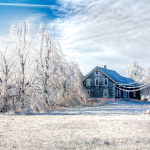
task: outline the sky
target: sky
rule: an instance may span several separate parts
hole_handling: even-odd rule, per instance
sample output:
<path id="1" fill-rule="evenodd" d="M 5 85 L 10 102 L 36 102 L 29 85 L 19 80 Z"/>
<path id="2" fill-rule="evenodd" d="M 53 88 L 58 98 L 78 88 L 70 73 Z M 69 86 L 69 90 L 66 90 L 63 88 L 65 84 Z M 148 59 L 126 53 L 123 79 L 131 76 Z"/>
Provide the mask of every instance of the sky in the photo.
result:
<path id="1" fill-rule="evenodd" d="M 128 65 L 132 59 L 138 61 L 140 66 L 144 68 L 150 67 L 150 20 L 150 0 L 0 0 L 0 37 L 5 38 L 9 36 L 11 26 L 15 20 L 20 21 L 24 21 L 28 15 L 31 36 L 34 37 L 39 30 L 41 22 L 48 28 L 52 30 L 52 38 L 57 39 L 60 43 L 62 47 L 62 51 L 65 53 L 68 60 L 77 62 L 78 63 L 83 74 L 85 75 L 90 72 L 93 68 L 97 66 L 102 67 L 106 64 L 108 69 L 114 70 L 123 76 L 126 76 L 126 72 Z"/>

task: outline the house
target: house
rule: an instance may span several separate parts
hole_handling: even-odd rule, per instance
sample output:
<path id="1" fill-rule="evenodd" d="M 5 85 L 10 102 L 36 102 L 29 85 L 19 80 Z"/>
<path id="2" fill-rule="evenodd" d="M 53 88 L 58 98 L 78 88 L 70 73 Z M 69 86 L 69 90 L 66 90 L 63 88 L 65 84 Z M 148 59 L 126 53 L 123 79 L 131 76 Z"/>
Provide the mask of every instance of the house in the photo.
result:
<path id="1" fill-rule="evenodd" d="M 138 86 L 133 79 L 126 78 L 120 75 L 115 71 L 107 69 L 105 64 L 104 67 L 105 68 L 97 67 L 99 66 L 96 67 L 86 75 L 83 79 L 83 84 L 86 90 L 88 96 L 88 100 L 94 100 L 92 99 L 103 100 L 108 100 L 112 101 L 126 99 L 131 99 L 140 100 L 140 91 L 138 90 Z"/>

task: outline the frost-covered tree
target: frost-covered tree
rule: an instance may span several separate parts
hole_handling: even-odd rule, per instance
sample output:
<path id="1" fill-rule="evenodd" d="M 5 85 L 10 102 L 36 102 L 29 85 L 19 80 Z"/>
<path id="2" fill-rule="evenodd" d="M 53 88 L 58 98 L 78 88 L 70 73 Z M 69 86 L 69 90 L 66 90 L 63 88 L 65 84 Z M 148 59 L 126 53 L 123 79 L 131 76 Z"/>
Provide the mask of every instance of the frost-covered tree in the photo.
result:
<path id="1" fill-rule="evenodd" d="M 28 91 L 29 84 L 32 82 L 30 76 L 31 78 L 31 71 L 30 73 L 31 68 L 30 63 L 30 52 L 32 49 L 32 43 L 29 31 L 28 20 L 28 18 L 26 18 L 26 21 L 18 23 L 19 22 L 14 22 L 13 26 L 11 28 L 11 42 L 13 43 L 14 55 L 15 59 L 16 57 L 15 65 L 16 63 L 15 72 L 15 78 L 14 82 L 16 89 L 15 88 L 16 92 L 17 98 L 21 103 L 21 109 L 23 109 L 27 106 L 24 105 L 28 105 L 28 110 L 30 109 L 31 111 L 30 105 L 30 101 L 27 96 L 28 95 L 27 91 Z"/>
<path id="2" fill-rule="evenodd" d="M 82 84 L 82 74 L 77 63 L 67 61 L 65 56 L 58 41 L 51 38 L 51 31 L 45 28 L 41 22 L 40 31 L 33 40 L 30 35 L 29 30 L 28 18 L 23 22 L 15 22 L 11 28 L 11 36 L 8 42 L 1 40 L 0 51 L 0 69 L 1 81 L 0 85 L 1 99 L 1 103 L 4 107 L 9 101 L 10 109 L 16 111 L 21 110 L 19 111 L 31 113 L 34 110 L 49 110 L 54 109 L 61 106 L 72 106 L 77 105 L 80 103 L 85 103 L 86 97 L 85 91 Z"/>
<path id="3" fill-rule="evenodd" d="M 61 49 L 61 47 L 58 41 L 54 40 L 52 40 L 51 36 L 50 31 L 45 28 L 43 24 L 41 24 L 40 28 L 40 32 L 38 33 L 36 37 L 36 41 L 34 45 L 35 50 L 37 55 L 36 56 L 36 60 L 37 66 L 36 71 L 37 71 L 36 75 L 37 83 L 40 83 L 39 87 L 41 87 L 41 94 L 42 92 L 40 99 L 43 101 L 44 105 L 50 109 L 59 105 L 64 105 L 69 106 L 76 99 L 80 100 L 80 102 L 84 102 L 86 97 L 85 98 L 85 93 L 83 92 L 81 79 L 82 77 L 80 70 L 79 72 L 79 67 L 75 63 L 67 61 Z"/>
<path id="4" fill-rule="evenodd" d="M 0 102 L 1 106 L 0 107 L 1 111 L 7 111 L 5 110 L 10 109 L 10 100 L 12 97 L 12 86 L 14 70 L 15 64 L 15 60 L 13 58 L 12 51 L 13 51 L 11 46 L 13 45 L 8 41 L 4 41 L 3 39 L 0 39 L 0 95 L 1 93 Z"/>
<path id="5" fill-rule="evenodd" d="M 133 60 L 131 60 L 131 62 L 128 66 L 127 73 L 127 77 L 130 78 L 134 79 L 139 85 L 138 87 L 140 91 L 141 89 L 141 95 L 142 95 L 145 97 L 141 99 L 146 99 L 147 96 L 150 97 L 150 68 L 143 68 L 139 66 L 137 61 Z"/>
<path id="6" fill-rule="evenodd" d="M 141 82 L 143 77 L 143 71 L 144 71 L 142 67 L 139 66 L 137 61 L 133 60 L 131 60 L 131 62 L 128 66 L 127 71 L 127 75 L 125 75 L 129 78 L 131 78 L 138 82 Z"/>

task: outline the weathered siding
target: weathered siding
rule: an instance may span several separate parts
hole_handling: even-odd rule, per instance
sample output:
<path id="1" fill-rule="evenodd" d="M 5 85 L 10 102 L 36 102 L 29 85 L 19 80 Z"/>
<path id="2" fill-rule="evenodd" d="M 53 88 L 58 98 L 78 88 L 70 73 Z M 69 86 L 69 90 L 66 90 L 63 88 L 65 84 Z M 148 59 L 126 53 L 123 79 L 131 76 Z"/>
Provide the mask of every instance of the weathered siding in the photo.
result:
<path id="1" fill-rule="evenodd" d="M 108 96 L 105 98 L 115 98 L 115 85 L 108 77 L 104 75 L 99 71 L 99 73 L 97 74 L 94 72 L 88 77 L 83 81 L 83 84 L 86 89 L 86 90 L 90 90 L 90 97 L 93 98 L 104 98 L 104 90 L 108 90 Z M 104 79 L 107 78 L 108 80 L 108 85 L 104 85 Z M 86 80 L 89 79 L 90 79 L 90 86 L 87 86 L 86 84 Z M 95 85 L 95 79 L 99 79 L 99 85 Z"/>
<path id="2" fill-rule="evenodd" d="M 93 97 L 95 99 L 96 97 L 99 101 L 100 99 L 102 100 L 106 99 L 109 100 L 113 100 L 124 99 L 128 100 L 132 99 L 136 99 L 140 100 L 140 91 L 136 91 L 136 96 L 133 96 L 133 92 L 124 92 L 124 90 L 129 90 L 127 89 L 133 90 L 132 86 L 129 87 L 131 88 L 127 88 L 128 85 L 125 85 L 119 88 L 123 89 L 121 90 L 118 89 L 119 85 L 115 85 L 114 81 L 110 80 L 107 76 L 108 75 L 105 75 L 98 70 L 100 69 L 95 70 L 93 69 L 86 77 L 86 78 L 83 82 L 83 84 L 86 89 L 88 93 L 90 93 L 88 98 L 90 101 Z M 104 90 L 107 90 L 108 92 L 108 96 L 104 96 Z M 105 85 L 104 82 L 105 82 L 104 79 L 107 79 L 108 81 L 108 85 Z M 99 85 L 96 85 L 96 79 L 100 80 L 99 81 Z M 86 81 L 89 81 L 90 78 L 90 85 L 88 86 Z M 137 88 L 135 86 L 134 90 L 139 88 Z M 119 91 L 121 91 L 120 95 L 119 96 Z M 98 74 L 96 74 L 96 71 L 98 71 Z M 117 96 L 117 92 L 118 90 L 118 94 Z M 124 93 L 126 94 L 123 94 Z"/>

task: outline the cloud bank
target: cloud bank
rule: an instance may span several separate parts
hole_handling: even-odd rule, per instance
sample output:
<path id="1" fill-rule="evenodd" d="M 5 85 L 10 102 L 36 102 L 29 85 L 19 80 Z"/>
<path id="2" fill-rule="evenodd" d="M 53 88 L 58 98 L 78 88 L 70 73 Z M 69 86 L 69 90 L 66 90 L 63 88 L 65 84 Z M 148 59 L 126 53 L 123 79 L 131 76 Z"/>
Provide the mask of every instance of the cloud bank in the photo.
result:
<path id="1" fill-rule="evenodd" d="M 45 1 L 38 3 L 39 1 L 34 2 L 38 4 L 23 3 L 19 4 L 11 3 L 0 3 L 1 8 L 1 17 L 3 17 L 2 13 L 5 13 L 6 19 L 1 20 L 0 24 L 4 26 L 4 28 L 9 25 L 15 19 L 14 16 L 25 19 L 24 14 L 29 13 L 29 21 L 31 33 L 35 33 L 38 31 L 40 22 L 44 23 L 46 27 L 52 29 L 52 37 L 59 40 L 63 50 L 71 60 L 78 62 L 83 73 L 85 75 L 90 71 L 97 65 L 103 68 L 103 65 L 107 65 L 109 69 L 113 69 L 122 75 L 126 76 L 126 70 L 129 63 L 132 58 L 139 62 L 139 65 L 143 67 L 149 67 L 150 47 L 150 5 L 149 0 L 81 0 L 57 0 L 52 3 L 48 3 L 48 1 Z M 10 8 L 15 8 L 16 13 L 12 13 L 12 17 L 10 13 L 6 15 L 5 8 L 7 8 L 3 6 L 8 6 Z M 23 10 L 25 11 L 19 14 L 19 10 Z M 1 32 L 2 36 L 4 33 L 2 30 Z"/>
<path id="2" fill-rule="evenodd" d="M 54 35 L 60 42 L 65 53 L 72 59 L 76 61 L 80 64 L 81 70 L 83 70 L 83 74 L 87 73 L 96 66 L 98 65 L 101 67 L 106 64 L 109 69 L 114 69 L 119 73 L 125 76 L 126 69 L 131 59 L 135 59 L 139 62 L 141 66 L 146 67 L 150 66 L 148 63 L 149 62 L 150 52 L 150 4 L 148 0 L 140 1 L 142 0 L 105 0 L 107 1 L 99 0 L 58 0 L 57 3 L 61 6 L 56 13 L 60 17 L 52 22 L 49 22 L 48 27 L 52 28 L 55 34 Z"/>

